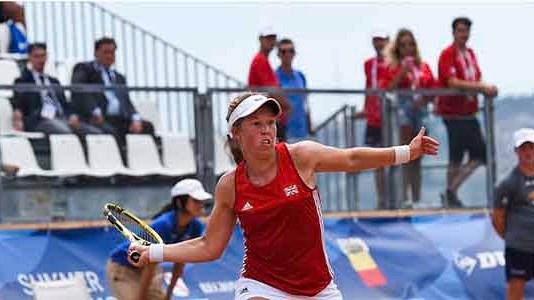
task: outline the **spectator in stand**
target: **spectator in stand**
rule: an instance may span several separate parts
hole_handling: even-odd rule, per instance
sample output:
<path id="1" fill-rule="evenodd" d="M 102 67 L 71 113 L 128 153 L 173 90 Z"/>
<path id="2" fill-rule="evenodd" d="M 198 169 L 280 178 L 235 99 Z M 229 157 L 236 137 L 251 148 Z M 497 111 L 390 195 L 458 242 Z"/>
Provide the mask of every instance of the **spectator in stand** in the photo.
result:
<path id="1" fill-rule="evenodd" d="M 62 134 L 75 133 L 79 135 L 101 133 L 100 129 L 80 121 L 78 117 L 73 111 L 70 104 L 67 100 L 58 80 L 50 75 L 44 73 L 44 69 L 47 59 L 47 51 L 46 44 L 42 43 L 34 43 L 29 46 L 29 56 L 28 67 L 22 72 L 21 76 L 15 80 L 15 84 L 34 84 L 38 86 L 55 86 L 49 89 L 44 89 L 40 91 L 32 91 L 25 92 L 15 91 L 13 103 L 14 109 L 12 122 L 15 130 L 23 131 L 25 130 L 42 132 L 46 134 Z"/>
<path id="2" fill-rule="evenodd" d="M 104 92 L 88 93 L 72 92 L 72 101 L 81 119 L 101 129 L 104 133 L 112 134 L 116 137 L 119 144 L 125 144 L 125 134 L 132 133 L 154 134 L 154 129 L 151 123 L 143 120 L 131 102 L 128 91 L 120 89 L 115 90 L 111 89 Z M 116 45 L 114 38 L 104 37 L 95 42 L 94 51 L 95 61 L 78 63 L 73 69 L 72 80 L 72 84 L 97 84 L 109 86 L 114 85 L 127 85 L 125 77 L 114 69 Z"/>
<path id="3" fill-rule="evenodd" d="M 447 176 L 447 188 L 442 197 L 445 207 L 460 207 L 464 206 L 457 196 L 458 189 L 475 170 L 486 162 L 486 147 L 476 115 L 478 108 L 478 101 L 477 96 L 443 96 L 438 98 L 437 107 L 437 113 L 441 115 L 447 129 L 449 146 L 449 162 Z M 453 43 L 442 51 L 439 60 L 439 82 L 443 87 L 460 89 L 466 91 L 480 92 L 489 97 L 495 97 L 498 93 L 497 87 L 481 81 L 481 73 L 474 51 L 466 46 L 470 35 L 471 20 L 465 17 L 458 17 L 452 23 Z M 469 161 L 462 165 L 463 158 L 466 150 L 469 154 Z"/>
<path id="4" fill-rule="evenodd" d="M 385 59 L 384 50 L 389 42 L 389 35 L 384 31 L 376 31 L 372 37 L 372 45 L 377 55 L 368 59 L 364 62 L 364 68 L 366 79 L 366 89 L 378 89 L 380 81 L 384 79 L 387 71 L 387 64 Z M 366 95 L 363 112 L 357 114 L 357 118 L 366 118 L 367 123 L 365 133 L 365 144 L 371 147 L 383 147 L 382 134 L 382 115 L 380 99 L 377 95 Z M 377 194 L 377 209 L 386 209 L 386 204 L 384 195 L 385 175 L 383 167 L 375 169 L 375 182 Z"/>
<path id="5" fill-rule="evenodd" d="M 248 86 L 252 88 L 279 88 L 280 85 L 272 68 L 269 61 L 269 55 L 276 44 L 277 34 L 272 26 L 266 26 L 260 30 L 259 34 L 260 50 L 254 57 L 250 65 L 248 80 Z M 286 138 L 285 130 L 286 124 L 286 117 L 290 110 L 290 106 L 285 96 L 279 93 L 273 93 L 272 97 L 278 100 L 282 107 L 283 112 L 277 122 L 277 136 L 279 140 L 285 140 Z"/>
<path id="6" fill-rule="evenodd" d="M 26 53 L 27 49 L 27 41 L 26 36 L 24 8 L 18 3 L 11 1 L 0 1 L 0 53 L 7 53 L 11 52 L 22 53 Z"/>
<path id="7" fill-rule="evenodd" d="M 434 78 L 428 64 L 422 60 L 415 37 L 411 31 L 407 29 L 400 29 L 396 37 L 389 50 L 388 57 L 388 64 L 386 76 L 382 84 L 386 89 L 410 89 L 415 90 L 423 88 L 430 88 L 434 87 Z M 424 119 L 427 113 L 427 103 L 433 99 L 432 97 L 410 96 L 398 95 L 398 111 L 400 130 L 400 143 L 407 143 L 418 134 L 419 129 L 424 125 Z M 405 201 L 404 206 L 410 209 L 415 204 L 419 203 L 421 191 L 422 176 L 421 175 L 421 159 L 419 158 L 403 166 L 403 188 Z M 411 197 L 408 197 L 408 188 L 411 187 Z"/>
<path id="8" fill-rule="evenodd" d="M 307 98 L 307 94 L 291 94 L 287 96 L 291 106 L 291 112 L 287 115 L 285 132 L 288 143 L 293 143 L 305 139 L 311 131 L 310 116 Z M 292 89 L 303 89 L 307 87 L 306 79 L 304 75 L 301 71 L 293 69 L 292 64 L 296 53 L 294 43 L 289 39 L 283 39 L 278 42 L 278 57 L 280 58 L 281 64 L 275 72 L 277 78 L 283 88 Z"/>

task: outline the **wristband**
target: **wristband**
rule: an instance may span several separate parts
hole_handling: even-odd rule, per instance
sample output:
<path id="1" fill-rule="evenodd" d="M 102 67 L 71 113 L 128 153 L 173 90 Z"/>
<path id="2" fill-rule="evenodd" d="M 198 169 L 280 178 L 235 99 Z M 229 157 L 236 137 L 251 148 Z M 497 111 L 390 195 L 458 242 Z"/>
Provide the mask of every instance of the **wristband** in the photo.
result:
<path id="1" fill-rule="evenodd" d="M 410 149 L 408 145 L 405 145 L 401 146 L 395 146 L 393 147 L 395 154 L 395 161 L 394 163 L 395 165 L 402 164 L 406 163 L 410 161 Z"/>
<path id="2" fill-rule="evenodd" d="M 163 251 L 164 245 L 162 244 L 151 244 L 149 247 L 149 258 L 150 262 L 162 262 L 163 260 Z"/>

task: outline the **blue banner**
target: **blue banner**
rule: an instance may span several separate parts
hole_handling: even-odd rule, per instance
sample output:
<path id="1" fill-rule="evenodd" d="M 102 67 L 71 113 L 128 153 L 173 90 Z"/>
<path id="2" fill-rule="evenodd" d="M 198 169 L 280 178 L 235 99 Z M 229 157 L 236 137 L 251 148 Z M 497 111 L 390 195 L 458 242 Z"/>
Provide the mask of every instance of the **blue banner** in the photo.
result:
<path id="1" fill-rule="evenodd" d="M 328 256 L 335 274 L 335 281 L 346 299 L 504 299 L 505 285 L 503 242 L 494 232 L 488 217 L 484 215 L 441 215 L 437 216 L 397 218 L 325 219 L 325 237 Z M 114 229 L 106 228 L 40 231 L 22 230 L 0 231 L 0 300 L 32 299 L 31 283 L 64 278 L 82 273 L 93 300 L 113 300 L 105 276 L 105 265 L 110 251 L 123 239 Z M 236 280 L 239 275 L 243 254 L 243 236 L 237 227 L 222 258 L 210 263 L 188 264 L 181 279 L 174 290 L 174 299 L 232 299 Z M 163 264 L 165 284 L 170 280 L 171 264 Z M 525 296 L 534 295 L 534 288 L 528 283 Z"/>

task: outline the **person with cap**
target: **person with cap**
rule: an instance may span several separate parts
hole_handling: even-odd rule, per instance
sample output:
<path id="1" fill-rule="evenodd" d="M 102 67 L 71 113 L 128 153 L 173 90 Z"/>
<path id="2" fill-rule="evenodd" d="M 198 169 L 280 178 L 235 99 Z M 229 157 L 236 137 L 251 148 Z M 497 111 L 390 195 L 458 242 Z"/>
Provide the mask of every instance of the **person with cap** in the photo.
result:
<path id="1" fill-rule="evenodd" d="M 375 51 L 376 55 L 364 61 L 364 69 L 366 80 L 365 89 L 378 89 L 380 81 L 384 79 L 387 71 L 387 64 L 385 58 L 384 51 L 389 41 L 389 35 L 383 30 L 377 30 L 372 35 L 372 44 Z M 382 139 L 382 113 L 380 99 L 377 95 L 366 95 L 365 100 L 364 108 L 362 112 L 357 113 L 357 117 L 366 119 L 365 144 L 371 147 L 380 147 L 384 146 Z M 385 175 L 383 167 L 375 169 L 375 182 L 377 194 L 377 208 L 382 209 L 386 208 L 384 195 Z"/>
<path id="2" fill-rule="evenodd" d="M 254 57 L 250 65 L 248 77 L 248 86 L 253 89 L 256 88 L 280 88 L 281 86 L 269 61 L 269 55 L 274 48 L 277 42 L 277 34 L 272 26 L 264 26 L 259 32 L 259 36 L 260 48 L 258 52 Z M 271 96 L 277 99 L 282 106 L 283 112 L 278 121 L 278 126 L 277 137 L 281 140 L 286 140 L 286 134 L 285 129 L 287 125 L 287 115 L 289 114 L 291 107 L 285 95 L 280 92 L 274 92 Z"/>
<path id="3" fill-rule="evenodd" d="M 154 217 L 150 226 L 161 236 L 166 245 L 200 237 L 203 230 L 203 225 L 198 218 L 204 214 L 204 203 L 213 198 L 211 194 L 206 192 L 201 182 L 195 179 L 184 179 L 175 184 L 171 190 L 171 201 L 160 210 Z M 125 242 L 112 251 L 107 263 L 106 275 L 114 296 L 119 300 L 126 299 L 171 299 L 173 290 L 184 269 L 184 263 L 175 263 L 170 283 L 166 292 L 162 290 L 162 276 L 156 276 L 162 274 L 162 268 L 156 264 L 150 264 L 141 269 L 135 268 L 129 264 L 126 256 L 129 242 Z"/>
<path id="4" fill-rule="evenodd" d="M 254 93 L 245 93 L 232 99 L 229 103 L 227 118 L 230 134 L 230 147 L 238 167 L 222 175 L 216 187 L 214 208 L 208 222 L 206 232 L 202 237 L 176 244 L 143 246 L 138 244 L 131 244 L 130 251 L 139 251 L 141 257 L 138 263 L 130 261 L 133 265 L 141 267 L 153 262 L 170 261 L 179 263 L 212 261 L 219 258 L 226 247 L 238 220 L 243 232 L 245 251 L 241 275 L 236 284 L 235 300 L 267 299 L 272 300 L 292 299 L 338 300 L 343 298 L 333 279 L 332 270 L 326 256 L 319 192 L 316 185 L 316 172 L 353 172 L 407 162 L 425 154 L 436 155 L 440 144 L 431 138 L 424 136 L 424 130 L 408 145 L 386 148 L 357 148 L 341 149 L 306 140 L 294 144 L 276 143 L 276 118 L 281 114 L 281 107 L 275 99 Z"/>
<path id="5" fill-rule="evenodd" d="M 507 284 L 507 300 L 523 300 L 525 283 L 534 278 L 534 239 L 531 232 L 534 227 L 534 129 L 528 128 L 521 128 L 514 133 L 514 146 L 518 160 L 518 164 L 511 172 L 498 186 L 496 190 L 492 218 L 492 222 L 496 231 L 505 241 L 505 268 Z"/>

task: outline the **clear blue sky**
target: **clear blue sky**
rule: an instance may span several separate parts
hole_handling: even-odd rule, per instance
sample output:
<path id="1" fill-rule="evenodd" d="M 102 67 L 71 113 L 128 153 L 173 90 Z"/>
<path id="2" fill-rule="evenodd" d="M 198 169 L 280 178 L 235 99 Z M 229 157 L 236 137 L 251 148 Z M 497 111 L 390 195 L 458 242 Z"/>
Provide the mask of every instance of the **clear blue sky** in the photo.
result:
<path id="1" fill-rule="evenodd" d="M 386 28 L 393 37 L 397 29 L 403 26 L 412 29 L 418 41 L 423 58 L 429 63 L 436 74 L 438 53 L 452 41 L 450 23 L 455 16 L 466 15 L 474 21 L 470 43 L 477 55 L 486 81 L 498 84 L 502 95 L 532 94 L 534 78 L 534 62 L 531 57 L 534 52 L 533 32 L 534 24 L 534 3 L 450 3 L 396 3 L 390 2 L 368 3 L 195 3 L 162 3 L 124 2 L 120 3 L 100 2 L 103 6 L 150 30 L 172 43 L 244 81 L 247 75 L 250 60 L 258 49 L 257 32 L 263 24 L 273 24 L 282 37 L 289 37 L 296 42 L 297 51 L 296 66 L 304 71 L 312 88 L 362 88 L 364 84 L 362 61 L 373 53 L 370 41 L 370 33 L 377 28 Z M 274 67 L 278 64 L 274 51 L 270 58 Z"/>

